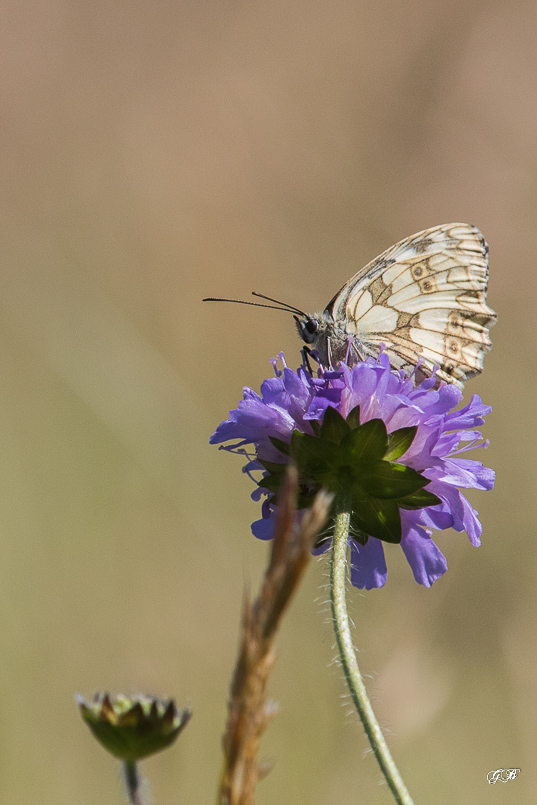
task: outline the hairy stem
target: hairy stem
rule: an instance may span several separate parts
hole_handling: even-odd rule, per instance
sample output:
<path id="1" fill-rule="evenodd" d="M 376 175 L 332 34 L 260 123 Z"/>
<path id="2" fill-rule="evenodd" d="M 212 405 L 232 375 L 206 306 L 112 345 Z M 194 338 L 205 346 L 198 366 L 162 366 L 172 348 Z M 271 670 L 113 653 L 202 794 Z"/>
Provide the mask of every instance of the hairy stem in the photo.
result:
<path id="1" fill-rule="evenodd" d="M 373 710 L 360 672 L 352 639 L 346 601 L 346 578 L 347 546 L 350 522 L 350 510 L 340 510 L 348 507 L 340 507 L 336 520 L 335 530 L 332 541 L 330 581 L 331 595 L 331 604 L 337 643 L 347 685 L 373 751 L 390 789 L 398 805 L 414 805 L 410 795 L 394 762 Z"/>

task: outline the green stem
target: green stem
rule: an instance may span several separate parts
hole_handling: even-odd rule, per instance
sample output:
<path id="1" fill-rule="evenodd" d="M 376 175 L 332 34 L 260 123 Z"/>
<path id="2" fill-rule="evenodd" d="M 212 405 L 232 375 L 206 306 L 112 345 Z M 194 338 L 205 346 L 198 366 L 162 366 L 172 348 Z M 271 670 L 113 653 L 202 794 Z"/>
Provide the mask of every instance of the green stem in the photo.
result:
<path id="1" fill-rule="evenodd" d="M 130 805 L 143 805 L 141 794 L 141 782 L 136 761 L 123 761 L 123 769 Z"/>
<path id="2" fill-rule="evenodd" d="M 388 785 L 398 805 L 414 805 L 391 755 L 371 705 L 358 665 L 352 639 L 346 602 L 346 579 L 347 545 L 350 522 L 350 512 L 341 508 L 337 515 L 334 534 L 332 540 L 330 581 L 331 593 L 331 603 L 337 642 L 347 684 L 355 706 L 360 717 L 371 746 Z"/>

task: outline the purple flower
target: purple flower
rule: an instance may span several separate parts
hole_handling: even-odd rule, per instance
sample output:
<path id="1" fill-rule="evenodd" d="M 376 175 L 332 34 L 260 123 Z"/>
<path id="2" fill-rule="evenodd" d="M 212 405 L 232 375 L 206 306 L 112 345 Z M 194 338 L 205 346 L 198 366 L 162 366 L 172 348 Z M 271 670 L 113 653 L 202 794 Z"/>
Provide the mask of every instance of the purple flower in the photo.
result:
<path id="1" fill-rule="evenodd" d="M 377 527 L 368 529 L 357 504 L 358 525 L 349 537 L 351 556 L 351 579 L 354 586 L 369 589 L 383 586 L 388 577 L 382 541 L 399 542 L 418 582 L 429 587 L 448 569 L 446 559 L 432 539 L 432 531 L 450 528 L 467 533 L 472 544 L 478 547 L 482 528 L 476 512 L 460 490 L 468 488 L 492 489 L 495 473 L 479 462 L 461 457 L 464 452 L 478 446 L 487 446 L 477 429 L 491 409 L 476 394 L 464 408 L 454 409 L 462 398 L 462 392 L 452 384 L 437 384 L 434 375 L 415 386 L 414 379 L 392 369 L 385 353 L 376 360 L 370 358 L 351 367 L 341 362 L 337 370 L 320 370 L 317 377 L 304 365 L 295 372 L 288 368 L 281 353 L 282 371 L 273 360 L 275 376 L 264 381 L 259 395 L 248 387 L 243 390 L 244 398 L 211 437 L 211 444 L 229 443 L 221 449 L 243 453 L 248 459 L 243 472 L 262 471 L 260 484 L 252 495 L 254 501 L 263 499 L 261 519 L 253 523 L 252 531 L 259 539 L 270 539 L 273 533 L 276 483 L 279 468 L 290 460 L 291 446 L 305 443 L 327 455 L 334 477 L 343 477 L 339 447 L 321 440 L 328 421 L 348 431 L 362 429 L 369 422 L 368 431 L 375 430 L 388 435 L 388 442 L 367 466 L 365 475 L 363 457 L 355 463 L 363 468 L 356 476 L 359 489 L 382 500 L 375 500 L 399 525 L 398 536 L 383 536 Z M 318 486 L 311 479 L 327 475 L 310 473 L 302 486 L 304 507 Z M 317 546 L 316 552 L 325 552 L 331 540 L 327 539 Z M 404 485 L 397 491 L 386 491 L 393 480 Z M 383 471 L 382 480 L 372 478 L 378 467 Z M 343 470 L 354 471 L 345 457 Z M 358 441 L 356 432 L 345 443 Z M 387 465 L 391 473 L 389 480 L 384 479 Z M 392 443 L 398 442 L 402 445 L 397 453 Z M 335 409 L 326 420 L 326 410 Z M 246 446 L 253 446 L 253 452 L 247 453 Z"/>

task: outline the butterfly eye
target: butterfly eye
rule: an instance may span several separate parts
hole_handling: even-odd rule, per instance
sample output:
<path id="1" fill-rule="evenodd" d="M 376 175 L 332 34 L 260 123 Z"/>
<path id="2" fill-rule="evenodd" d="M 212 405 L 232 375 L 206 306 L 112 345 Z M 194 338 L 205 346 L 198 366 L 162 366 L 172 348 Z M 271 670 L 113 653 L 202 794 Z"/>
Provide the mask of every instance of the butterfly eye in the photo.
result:
<path id="1" fill-rule="evenodd" d="M 312 344 L 316 339 L 317 334 L 319 330 L 319 321 L 313 318 L 308 318 L 303 322 L 301 323 L 300 330 L 300 334 L 303 340 L 307 344 Z"/>
<path id="2" fill-rule="evenodd" d="M 299 334 L 303 341 L 307 344 L 311 344 L 316 340 L 316 336 L 319 330 L 319 321 L 315 318 L 304 316 L 304 318 L 299 318 L 298 316 L 294 316 Z"/>

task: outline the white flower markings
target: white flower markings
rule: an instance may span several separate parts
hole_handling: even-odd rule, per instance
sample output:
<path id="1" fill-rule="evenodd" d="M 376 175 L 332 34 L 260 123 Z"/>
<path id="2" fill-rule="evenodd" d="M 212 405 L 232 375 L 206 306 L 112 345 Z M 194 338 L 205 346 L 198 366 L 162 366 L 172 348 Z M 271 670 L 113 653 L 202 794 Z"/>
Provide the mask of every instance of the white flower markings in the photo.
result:
<path id="1" fill-rule="evenodd" d="M 500 769 L 502 768 L 492 771 L 487 774 L 487 780 L 489 784 L 494 785 L 497 781 L 506 782 L 515 779 L 521 770 L 516 768 L 506 769 Z"/>

